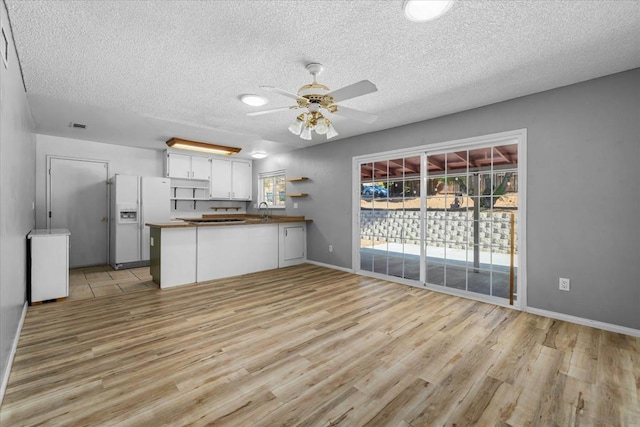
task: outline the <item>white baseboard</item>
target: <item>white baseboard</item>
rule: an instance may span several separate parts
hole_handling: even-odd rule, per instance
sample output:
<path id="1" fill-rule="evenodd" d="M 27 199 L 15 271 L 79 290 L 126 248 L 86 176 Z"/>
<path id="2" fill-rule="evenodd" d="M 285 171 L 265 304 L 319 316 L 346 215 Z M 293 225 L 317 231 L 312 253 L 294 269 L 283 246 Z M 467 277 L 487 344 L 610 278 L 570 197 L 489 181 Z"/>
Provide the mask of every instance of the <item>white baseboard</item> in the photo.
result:
<path id="1" fill-rule="evenodd" d="M 546 317 L 569 322 L 581 325 L 588 326 L 608 331 L 636 337 L 640 337 L 640 330 L 608 323 L 588 319 L 556 312 L 540 309 L 530 307 L 526 307 L 526 312 Z"/>
<path id="2" fill-rule="evenodd" d="M 4 372 L 3 371 L 2 382 L 0 388 L 0 406 L 3 400 L 12 366 L 14 357 L 16 352 L 27 310 L 28 303 L 29 302 L 25 301 L 23 308 L 21 317 L 12 346 L 7 365 Z"/>
<path id="3" fill-rule="evenodd" d="M 556 312 L 530 307 L 526 307 L 523 311 L 533 314 L 577 324 L 604 330 L 636 337 L 640 337 L 640 330 L 613 324 L 593 320 Z M 307 263 L 319 266 L 338 270 L 350 273 L 359 274 L 350 269 L 307 259 Z M 383 280 L 389 280 L 388 278 L 381 276 L 380 277 L 371 275 L 370 277 L 380 278 Z M 494 301 L 481 301 L 496 305 L 504 305 L 498 304 Z M 419 288 L 429 290 L 440 291 L 440 289 L 423 288 L 418 286 Z M 401 283 L 412 286 L 416 286 L 410 283 Z M 515 308 L 505 304 L 504 307 L 511 308 Z M 450 293 L 451 295 L 460 296 L 456 294 Z M 466 296 L 461 296 L 465 299 Z"/>
<path id="4" fill-rule="evenodd" d="M 306 263 L 315 265 L 323 267 L 337 270 L 349 273 L 354 273 L 352 269 L 347 268 L 319 262 L 310 260 L 306 260 Z"/>

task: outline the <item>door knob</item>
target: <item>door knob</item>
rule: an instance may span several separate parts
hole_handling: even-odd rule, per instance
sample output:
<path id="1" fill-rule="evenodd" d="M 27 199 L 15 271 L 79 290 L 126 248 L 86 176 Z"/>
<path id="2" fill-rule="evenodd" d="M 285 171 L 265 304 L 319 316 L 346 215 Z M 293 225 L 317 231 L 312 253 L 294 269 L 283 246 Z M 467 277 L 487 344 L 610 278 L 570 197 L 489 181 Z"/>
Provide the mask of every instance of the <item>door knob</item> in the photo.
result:
<path id="1" fill-rule="evenodd" d="M 106 222 L 107 220 L 107 218 L 105 217 L 101 217 L 100 220 L 102 222 Z"/>

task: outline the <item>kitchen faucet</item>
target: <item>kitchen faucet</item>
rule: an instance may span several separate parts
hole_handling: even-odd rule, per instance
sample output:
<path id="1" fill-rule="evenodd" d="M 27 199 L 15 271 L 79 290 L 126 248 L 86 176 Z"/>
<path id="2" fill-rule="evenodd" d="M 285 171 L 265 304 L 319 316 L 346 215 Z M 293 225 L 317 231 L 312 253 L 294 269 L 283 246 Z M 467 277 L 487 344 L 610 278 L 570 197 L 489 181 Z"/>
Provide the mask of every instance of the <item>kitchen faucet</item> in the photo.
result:
<path id="1" fill-rule="evenodd" d="M 268 221 L 268 220 L 270 216 L 270 209 L 268 203 L 263 201 L 259 204 L 258 209 L 261 210 L 263 209 L 263 205 L 264 205 L 265 211 L 265 213 L 263 213 L 262 218 L 263 221 Z"/>

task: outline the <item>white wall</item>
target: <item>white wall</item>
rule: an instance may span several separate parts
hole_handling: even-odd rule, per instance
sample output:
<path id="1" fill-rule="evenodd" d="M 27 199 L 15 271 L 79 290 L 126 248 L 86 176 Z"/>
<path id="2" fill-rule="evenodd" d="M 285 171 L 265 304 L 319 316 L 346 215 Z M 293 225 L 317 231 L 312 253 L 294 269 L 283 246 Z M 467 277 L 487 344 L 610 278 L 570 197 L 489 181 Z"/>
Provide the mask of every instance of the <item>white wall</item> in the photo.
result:
<path id="1" fill-rule="evenodd" d="M 254 162 L 254 174 L 270 170 L 286 169 L 287 176 L 309 176 L 310 180 L 296 186 L 296 191 L 307 192 L 310 196 L 297 200 L 300 209 L 292 209 L 292 201 L 287 199 L 287 214 L 305 215 L 315 221 L 308 228 L 308 259 L 347 268 L 351 267 L 352 220 L 351 215 L 351 163 L 354 156 L 527 128 L 527 217 L 528 303 L 531 307 L 640 330 L 640 186 L 640 68 L 617 74 L 435 119 L 319 145 Z M 559 276 L 572 279 L 570 292 L 558 291 Z M 328 252 L 328 244 L 333 245 L 333 253 Z"/>
<path id="2" fill-rule="evenodd" d="M 47 135 L 38 134 L 36 146 L 36 224 L 38 228 L 46 228 L 46 197 L 47 155 L 105 161 L 109 163 L 109 175 L 122 174 L 148 176 L 163 176 L 164 170 L 164 152 L 160 150 L 141 149 L 101 143 L 77 139 L 72 139 Z"/>
<path id="3" fill-rule="evenodd" d="M 7 68 L 0 62 L 0 383 L 4 386 L 9 374 L 9 364 L 13 345 L 17 337 L 18 328 L 26 298 L 27 276 L 26 236 L 34 226 L 34 214 L 32 206 L 35 195 L 35 140 L 33 120 L 28 105 L 4 3 L 0 4 L 0 20 L 9 41 L 8 51 L 9 55 Z M 0 402 L 4 392 L 3 386 L 0 391 Z"/>

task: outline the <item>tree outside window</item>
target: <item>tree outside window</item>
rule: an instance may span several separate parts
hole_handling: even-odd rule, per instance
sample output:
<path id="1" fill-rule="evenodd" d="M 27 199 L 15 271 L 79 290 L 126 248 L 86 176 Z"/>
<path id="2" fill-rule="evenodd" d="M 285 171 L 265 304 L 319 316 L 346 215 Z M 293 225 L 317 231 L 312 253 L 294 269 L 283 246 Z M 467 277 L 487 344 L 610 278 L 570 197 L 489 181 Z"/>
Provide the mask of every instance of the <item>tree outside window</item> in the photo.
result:
<path id="1" fill-rule="evenodd" d="M 277 208 L 285 208 L 286 197 L 285 196 L 286 188 L 285 171 L 274 171 L 272 172 L 267 172 L 259 174 L 259 187 L 260 191 L 259 196 L 260 202 L 266 202 L 270 207 Z"/>

